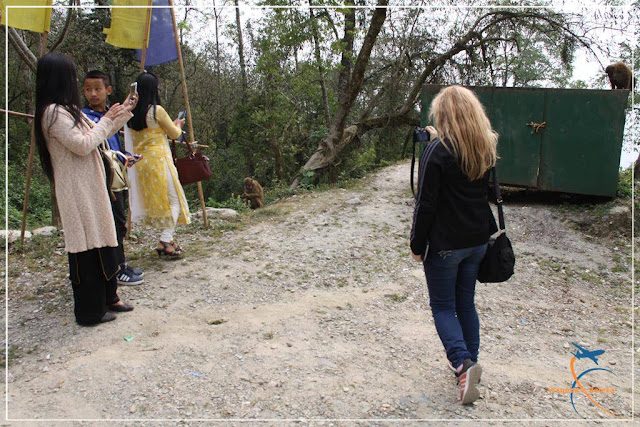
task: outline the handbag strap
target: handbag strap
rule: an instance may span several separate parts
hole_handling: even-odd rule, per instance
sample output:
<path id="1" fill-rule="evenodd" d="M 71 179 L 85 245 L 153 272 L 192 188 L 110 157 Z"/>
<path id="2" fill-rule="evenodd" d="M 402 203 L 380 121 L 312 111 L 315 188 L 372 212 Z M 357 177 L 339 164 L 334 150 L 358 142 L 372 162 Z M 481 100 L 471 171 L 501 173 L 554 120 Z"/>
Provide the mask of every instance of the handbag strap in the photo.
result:
<path id="1" fill-rule="evenodd" d="M 495 166 L 491 168 L 492 175 L 493 173 L 494 192 L 496 199 L 496 203 L 498 210 L 499 230 L 505 230 L 506 232 L 505 224 L 503 208 L 502 206 L 503 202 L 500 191 L 497 175 L 497 170 Z"/>
<path id="2" fill-rule="evenodd" d="M 107 139 L 106 138 L 101 141 L 97 148 L 101 151 L 103 152 L 111 149 Z M 86 117 L 84 113 L 81 116 L 84 122 L 92 129 L 94 128 L 95 124 L 94 122 Z"/>
<path id="3" fill-rule="evenodd" d="M 181 140 L 185 140 L 185 144 L 187 147 L 189 152 L 189 156 L 190 158 L 194 154 L 194 150 L 192 148 L 190 143 L 186 142 L 186 139 L 184 138 L 185 132 L 182 132 L 180 139 Z M 175 139 L 171 139 L 171 148 L 173 159 L 177 159 L 176 148 L 176 141 Z"/>

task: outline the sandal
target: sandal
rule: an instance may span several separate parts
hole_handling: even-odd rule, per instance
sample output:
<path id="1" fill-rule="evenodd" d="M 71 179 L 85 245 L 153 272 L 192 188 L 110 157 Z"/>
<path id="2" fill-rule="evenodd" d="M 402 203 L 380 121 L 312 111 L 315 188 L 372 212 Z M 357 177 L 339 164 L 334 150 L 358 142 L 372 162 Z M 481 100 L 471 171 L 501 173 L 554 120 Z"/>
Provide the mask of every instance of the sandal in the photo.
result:
<path id="1" fill-rule="evenodd" d="M 176 247 L 170 243 L 159 241 L 159 242 L 158 246 L 154 249 L 157 251 L 159 257 L 163 255 L 166 255 L 170 257 L 176 258 L 180 256 L 181 255 L 181 251 L 180 249 L 176 249 Z"/>
<path id="2" fill-rule="evenodd" d="M 182 248 L 174 241 L 172 241 L 171 240 L 170 245 L 173 246 L 174 250 L 180 252 L 182 251 Z"/>

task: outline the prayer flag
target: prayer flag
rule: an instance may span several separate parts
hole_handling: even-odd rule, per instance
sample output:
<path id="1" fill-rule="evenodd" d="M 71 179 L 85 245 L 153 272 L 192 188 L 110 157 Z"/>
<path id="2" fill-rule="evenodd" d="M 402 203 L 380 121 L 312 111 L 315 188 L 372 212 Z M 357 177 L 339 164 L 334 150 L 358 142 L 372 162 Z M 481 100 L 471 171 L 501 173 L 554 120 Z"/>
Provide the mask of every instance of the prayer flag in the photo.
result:
<path id="1" fill-rule="evenodd" d="M 111 28 L 103 28 L 103 33 L 107 34 L 106 42 L 114 46 L 123 48 L 138 49 L 143 47 L 144 41 L 148 35 L 149 27 L 145 28 L 147 23 L 147 11 L 151 10 L 147 7 L 111 7 Z M 114 0 L 111 6 L 151 6 L 151 0 Z"/>
<path id="2" fill-rule="evenodd" d="M 42 33 L 49 32 L 50 28 L 52 0 L 0 0 L 1 15 L 0 24 L 24 30 Z M 7 13 L 6 6 L 48 6 L 50 7 L 27 8 L 10 8 Z M 9 23 L 6 22 L 6 14 L 9 18 Z"/>
<path id="3" fill-rule="evenodd" d="M 163 8 L 155 7 L 152 9 L 151 24 L 148 47 L 146 51 L 145 66 L 153 66 L 179 59 L 175 40 L 171 8 Z M 168 0 L 153 0 L 153 6 L 168 6 Z M 137 53 L 137 60 L 141 60 L 142 50 L 138 48 Z"/>

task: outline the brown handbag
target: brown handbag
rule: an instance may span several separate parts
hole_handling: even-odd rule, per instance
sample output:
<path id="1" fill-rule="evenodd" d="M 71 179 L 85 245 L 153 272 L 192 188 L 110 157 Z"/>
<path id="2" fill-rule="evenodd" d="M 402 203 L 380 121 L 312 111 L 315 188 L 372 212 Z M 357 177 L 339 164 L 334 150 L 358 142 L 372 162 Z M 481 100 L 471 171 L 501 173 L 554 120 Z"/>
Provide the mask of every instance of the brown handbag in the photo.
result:
<path id="1" fill-rule="evenodd" d="M 189 153 L 187 157 L 181 158 L 177 158 L 176 151 L 176 140 L 171 140 L 171 148 L 173 160 L 178 173 L 180 183 L 184 185 L 201 181 L 208 179 L 212 174 L 209 164 L 209 158 L 199 152 L 194 151 L 189 143 L 186 143 Z"/>

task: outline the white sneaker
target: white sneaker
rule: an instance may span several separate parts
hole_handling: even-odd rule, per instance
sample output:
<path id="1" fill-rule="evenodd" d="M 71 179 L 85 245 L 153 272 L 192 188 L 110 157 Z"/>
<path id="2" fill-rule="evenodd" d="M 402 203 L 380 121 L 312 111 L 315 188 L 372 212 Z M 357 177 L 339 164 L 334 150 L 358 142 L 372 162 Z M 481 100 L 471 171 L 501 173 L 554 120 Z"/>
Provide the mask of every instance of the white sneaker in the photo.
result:
<path id="1" fill-rule="evenodd" d="M 466 405 L 474 402 L 481 396 L 478 388 L 478 384 L 480 381 L 482 373 L 482 368 L 479 364 L 475 363 L 468 359 L 466 359 L 461 367 L 462 368 L 458 377 L 460 388 L 460 396 L 461 404 Z"/>

